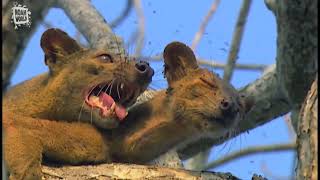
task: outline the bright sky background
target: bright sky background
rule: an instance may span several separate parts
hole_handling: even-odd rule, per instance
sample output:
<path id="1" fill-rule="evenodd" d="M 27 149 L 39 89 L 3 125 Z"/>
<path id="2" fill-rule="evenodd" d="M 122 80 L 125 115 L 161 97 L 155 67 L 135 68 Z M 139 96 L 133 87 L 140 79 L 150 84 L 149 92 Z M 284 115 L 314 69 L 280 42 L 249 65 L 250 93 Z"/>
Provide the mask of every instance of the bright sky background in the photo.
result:
<path id="1" fill-rule="evenodd" d="M 157 1 L 145 0 L 143 3 L 144 14 L 146 19 L 146 26 L 145 45 L 143 53 L 146 56 L 156 55 L 162 52 L 165 46 L 172 41 L 181 41 L 190 45 L 199 27 L 202 20 L 211 6 L 212 0 L 191 1 L 179 0 L 174 1 L 166 0 Z M 272 13 L 266 7 L 263 1 L 257 0 L 252 2 L 252 4 L 240 50 L 238 62 L 243 63 L 265 64 L 269 65 L 275 63 L 276 47 L 276 28 L 275 19 Z M 235 24 L 242 1 L 238 0 L 223 0 L 207 27 L 204 35 L 196 50 L 196 56 L 203 58 L 216 60 L 220 62 L 225 62 L 227 58 L 230 45 Z M 294 152 L 279 152 L 277 153 L 267 153 L 245 157 L 231 162 L 212 170 L 216 171 L 229 172 L 243 179 L 251 179 L 253 173 L 264 175 L 269 179 L 277 179 L 273 176 L 283 179 L 288 179 L 292 172 Z M 216 147 L 210 156 L 209 161 L 219 158 L 227 154 L 250 146 L 259 145 L 265 145 L 277 143 L 288 143 L 290 139 L 286 125 L 283 118 L 279 118 L 267 124 L 235 138 L 223 145 Z M 22 57 L 22 60 L 12 78 L 12 84 L 16 84 L 48 70 L 44 63 L 44 56 L 40 46 L 40 40 L 41 34 L 45 31 L 45 27 L 41 25 L 37 30 L 31 39 Z M 124 7 L 126 1 L 122 0 L 112 1 L 92 0 L 93 4 L 104 17 L 108 23 L 116 18 Z M 51 9 L 45 20 L 54 26 L 67 32 L 70 36 L 75 36 L 76 32 L 75 27 L 61 9 Z M 134 9 L 128 18 L 119 26 L 113 31 L 127 41 L 132 33 L 137 29 L 137 21 Z M 241 87 L 258 78 L 262 74 L 259 72 L 236 70 L 232 79 L 232 84 L 237 88 Z M 156 88 L 162 88 L 166 86 L 162 73 L 162 63 L 152 63 L 151 65 L 156 71 L 151 87 Z M 134 45 L 126 49 L 131 53 L 134 53 Z M 262 166 L 266 166 L 268 170 L 263 170 Z M 213 70 L 215 71 L 222 75 L 222 71 Z"/>

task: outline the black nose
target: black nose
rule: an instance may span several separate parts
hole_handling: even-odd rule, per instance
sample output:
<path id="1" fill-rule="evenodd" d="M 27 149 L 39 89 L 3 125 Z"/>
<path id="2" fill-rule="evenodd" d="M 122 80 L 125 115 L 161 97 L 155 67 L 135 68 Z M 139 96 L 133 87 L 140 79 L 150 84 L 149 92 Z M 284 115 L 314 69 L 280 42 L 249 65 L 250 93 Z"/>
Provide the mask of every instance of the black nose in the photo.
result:
<path id="1" fill-rule="evenodd" d="M 151 77 L 154 75 L 154 70 L 150 67 L 148 62 L 143 61 L 139 61 L 141 62 L 136 63 L 135 68 L 136 66 L 136 69 L 140 74 L 144 76 Z"/>
<path id="2" fill-rule="evenodd" d="M 231 108 L 232 104 L 233 103 L 225 99 L 223 99 L 220 104 L 220 109 L 223 111 L 227 111 Z"/>
<path id="3" fill-rule="evenodd" d="M 231 118 L 235 116 L 237 112 L 237 106 L 235 102 L 234 102 L 230 99 L 224 98 L 226 99 L 224 99 L 220 102 L 220 106 L 219 106 L 221 110 L 224 117 L 226 117 Z"/>

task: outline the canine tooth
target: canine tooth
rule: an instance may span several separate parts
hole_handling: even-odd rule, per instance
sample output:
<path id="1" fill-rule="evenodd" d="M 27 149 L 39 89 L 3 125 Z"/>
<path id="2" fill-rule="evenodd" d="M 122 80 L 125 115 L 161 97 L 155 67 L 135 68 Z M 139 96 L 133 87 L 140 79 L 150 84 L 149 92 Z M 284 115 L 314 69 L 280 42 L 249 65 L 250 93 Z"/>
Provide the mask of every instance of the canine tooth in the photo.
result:
<path id="1" fill-rule="evenodd" d="M 113 104 L 111 106 L 110 111 L 114 111 L 116 106 L 115 102 L 113 102 Z"/>
<path id="2" fill-rule="evenodd" d="M 120 89 L 123 89 L 124 85 L 122 82 L 120 85 Z"/>

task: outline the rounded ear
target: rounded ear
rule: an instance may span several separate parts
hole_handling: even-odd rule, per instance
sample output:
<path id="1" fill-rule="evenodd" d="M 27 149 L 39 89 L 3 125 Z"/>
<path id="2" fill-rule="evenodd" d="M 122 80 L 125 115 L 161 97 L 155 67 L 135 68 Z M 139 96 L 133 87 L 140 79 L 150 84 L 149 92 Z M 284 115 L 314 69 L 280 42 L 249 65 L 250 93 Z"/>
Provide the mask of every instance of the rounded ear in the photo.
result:
<path id="1" fill-rule="evenodd" d="M 45 31 L 42 36 L 41 39 L 40 45 L 43 50 L 45 54 L 45 64 L 49 66 L 49 67 L 54 65 L 57 61 L 62 59 L 64 57 L 78 51 L 82 49 L 82 48 L 75 40 L 68 36 L 69 35 L 60 29 L 52 28 Z"/>
<path id="2" fill-rule="evenodd" d="M 191 48 L 190 48 L 186 45 L 180 42 L 172 42 L 166 46 L 163 53 L 164 63 L 165 63 L 164 68 L 164 73 L 166 78 L 167 78 L 169 85 L 185 76 L 189 69 L 197 69 L 198 67 L 197 61 L 195 56 Z"/>

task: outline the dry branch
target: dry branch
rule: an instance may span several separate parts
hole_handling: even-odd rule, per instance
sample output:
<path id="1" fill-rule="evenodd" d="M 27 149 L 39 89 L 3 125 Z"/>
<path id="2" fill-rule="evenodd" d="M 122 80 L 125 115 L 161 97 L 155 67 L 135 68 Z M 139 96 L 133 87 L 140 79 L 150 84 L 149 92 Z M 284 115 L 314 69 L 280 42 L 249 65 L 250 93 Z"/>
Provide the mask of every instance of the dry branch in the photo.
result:
<path id="1" fill-rule="evenodd" d="M 145 20 L 143 12 L 142 5 L 140 0 L 133 0 L 134 7 L 136 11 L 138 19 L 138 27 L 136 43 L 135 54 L 135 56 L 140 56 L 144 45 L 145 27 Z"/>
<path id="2" fill-rule="evenodd" d="M 210 9 L 202 22 L 198 31 L 195 35 L 195 36 L 192 43 L 191 48 L 194 52 L 204 32 L 206 27 L 214 13 L 219 5 L 220 1 L 221 0 L 215 0 L 212 4 L 210 8 Z"/>
<path id="3" fill-rule="evenodd" d="M 239 50 L 243 34 L 246 21 L 247 17 L 249 13 L 251 2 L 251 0 L 243 0 L 243 4 L 242 4 L 238 18 L 236 24 L 231 45 L 231 47 L 230 51 L 228 55 L 227 64 L 224 69 L 224 73 L 223 80 L 224 80 L 228 82 L 231 80 L 233 72 L 233 70 L 235 66 L 238 55 Z"/>
<path id="4" fill-rule="evenodd" d="M 202 170 L 207 170 L 213 168 L 214 168 L 230 161 L 233 160 L 246 156 L 254 154 L 269 152 L 273 152 L 291 150 L 295 150 L 296 148 L 296 144 L 294 143 L 291 143 L 287 144 L 276 144 L 272 145 L 260 146 L 251 147 L 232 153 L 229 155 L 221 158 L 209 163 L 203 167 L 202 166 Z"/>
<path id="5" fill-rule="evenodd" d="M 124 20 L 129 15 L 131 10 L 133 6 L 132 7 L 133 3 L 132 2 L 134 1 L 130 0 L 127 0 L 126 6 L 122 13 L 114 20 L 110 23 L 110 27 L 113 28 L 114 28 L 121 24 Z"/>
<path id="6" fill-rule="evenodd" d="M 211 68 L 223 69 L 226 65 L 223 63 L 219 62 L 215 60 L 210 60 L 201 58 L 197 58 L 197 61 L 199 65 L 202 65 Z M 267 70 L 265 69 L 269 67 L 268 65 L 260 64 L 236 64 L 235 67 L 236 69 L 241 70 L 251 70 L 262 71 Z M 132 56 L 133 58 L 150 62 L 164 61 L 160 55 L 158 56 L 147 57 L 145 56 Z"/>

